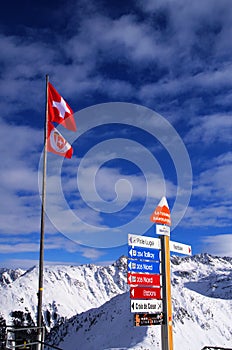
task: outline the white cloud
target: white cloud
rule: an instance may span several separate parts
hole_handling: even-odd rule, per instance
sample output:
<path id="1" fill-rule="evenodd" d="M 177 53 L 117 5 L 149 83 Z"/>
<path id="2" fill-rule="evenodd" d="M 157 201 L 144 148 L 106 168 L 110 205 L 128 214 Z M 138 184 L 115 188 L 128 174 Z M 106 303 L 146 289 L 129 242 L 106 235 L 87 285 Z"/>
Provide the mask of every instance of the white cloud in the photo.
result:
<path id="1" fill-rule="evenodd" d="M 217 1 L 191 2 L 183 0 L 165 1 L 146 1 L 136 3 L 146 12 L 146 21 L 136 15 L 125 15 L 112 18 L 104 10 L 104 15 L 98 12 L 100 5 L 90 4 L 91 16 L 87 16 L 83 6 L 77 21 L 75 10 L 71 15 L 69 32 L 56 33 L 55 40 L 49 40 L 45 43 L 39 40 L 34 29 L 30 28 L 30 36 L 23 38 L 19 36 L 0 36 L 2 71 L 0 86 L 2 93 L 0 107 L 2 115 L 16 117 L 25 110 L 44 111 L 44 72 L 50 72 L 54 84 L 61 93 L 87 105 L 96 92 L 112 99 L 138 99 L 143 103 L 148 101 L 153 106 L 160 100 L 159 107 L 168 108 L 176 107 L 174 114 L 181 116 L 184 128 L 191 125 L 192 129 L 185 137 L 186 143 L 192 144 L 198 142 L 209 145 L 213 142 L 222 142 L 228 145 L 231 141 L 231 116 L 225 113 L 209 114 L 197 117 L 199 106 L 204 107 L 204 94 L 213 94 L 215 101 L 224 100 L 223 89 L 227 89 L 227 105 L 229 100 L 229 90 L 232 84 L 232 66 L 226 62 L 231 58 L 229 38 L 232 30 L 231 11 L 227 11 L 228 1 Z M 38 231 L 40 227 L 40 202 L 37 185 L 37 167 L 39 156 L 39 150 L 42 146 L 42 132 L 26 126 L 9 125 L 1 121 L 0 133 L 2 154 L 8 155 L 1 160 L 1 199 L 4 204 L 0 214 L 2 232 L 9 233 Z M 205 170 L 195 178 L 194 193 L 196 199 L 211 200 L 211 207 L 199 211 L 199 207 L 189 209 L 192 225 L 223 225 L 227 222 L 223 215 L 229 215 L 230 174 L 231 170 L 227 155 L 223 154 L 210 164 L 206 164 Z M 96 179 L 96 189 L 106 201 L 117 199 L 115 209 L 130 199 L 132 188 L 135 201 L 143 199 L 145 181 L 142 176 L 124 175 L 122 170 L 104 167 L 100 170 Z M 75 173 L 77 167 L 69 165 L 63 186 L 64 192 L 73 197 L 70 203 L 78 211 L 84 222 L 91 217 L 92 223 L 104 228 L 101 213 L 82 206 L 78 193 L 70 193 L 77 188 Z M 57 187 L 59 176 L 48 176 L 48 203 L 61 226 L 67 209 L 57 201 Z M 85 168 L 82 179 L 86 197 L 94 207 L 101 202 L 102 198 L 93 198 L 90 180 L 96 170 L 93 164 Z M 146 179 L 154 181 L 155 185 L 148 188 L 148 198 L 157 199 L 163 195 L 162 177 L 149 172 Z M 105 68 L 108 63 L 112 64 L 125 62 L 125 67 L 120 72 L 120 78 L 111 78 Z M 174 198 L 176 191 L 175 183 L 166 179 L 166 188 L 168 196 Z M 196 118 L 189 123 L 190 117 L 180 115 L 188 103 Z M 87 227 L 80 222 L 79 231 L 97 232 L 98 227 Z M 71 220 L 66 224 L 72 233 L 76 230 L 75 222 Z M 56 232 L 48 220 L 47 224 L 48 232 Z M 144 71 L 144 67 L 150 69 L 151 75 Z M 182 96 L 187 96 L 185 101 L 182 106 Z M 155 63 L 157 75 L 153 76 Z M 51 29 L 45 28 L 49 36 Z M 138 152 L 138 158 L 143 153 Z"/>
<path id="2" fill-rule="evenodd" d="M 231 143 L 232 123 L 232 116 L 228 114 L 215 114 L 211 115 L 207 115 L 195 118 L 192 118 L 191 122 L 192 126 L 190 130 L 185 136 L 184 140 L 188 144 L 199 142 L 203 142 L 207 145 L 211 145 L 211 143 L 216 142 Z"/>
<path id="3" fill-rule="evenodd" d="M 91 63 L 95 62 L 91 59 L 97 54 L 104 55 L 105 60 L 114 59 L 114 60 L 121 56 L 122 56 L 136 62 L 143 60 L 160 59 L 160 55 L 164 56 L 167 50 L 160 45 L 157 45 L 155 38 L 152 34 L 151 27 L 146 24 L 146 22 L 139 22 L 135 16 L 131 15 L 124 15 L 116 19 L 112 19 L 106 16 L 95 14 L 94 18 L 83 18 L 81 24 L 81 29 L 79 34 L 70 39 L 69 43 L 66 46 L 66 52 L 73 52 L 73 59 L 77 62 L 87 60 Z"/>
<path id="4" fill-rule="evenodd" d="M 87 248 L 84 248 L 82 251 L 82 255 L 87 258 L 94 259 L 94 260 L 99 258 L 103 255 L 105 254 L 101 251 L 96 249 Z"/>
<path id="5" fill-rule="evenodd" d="M 40 81 L 46 72 L 50 72 L 52 79 L 65 94 L 79 100 L 95 92 L 103 93 L 112 98 L 139 98 L 143 102 L 168 95 L 196 91 L 202 88 L 202 94 L 208 90 L 219 91 L 221 86 L 231 86 L 231 66 L 216 62 L 222 51 L 225 55 L 229 53 L 228 40 L 228 34 L 231 30 L 231 14 L 227 9 L 229 2 L 206 1 L 203 3 L 182 1 L 178 1 L 138 2 L 135 7 L 140 6 L 146 13 L 146 20 L 142 20 L 136 13 L 124 15 L 112 18 L 107 13 L 107 8 L 102 11 L 100 6 L 93 3 L 84 5 L 80 8 L 79 3 L 70 7 L 70 20 L 68 24 L 64 45 L 64 36 L 58 33 L 54 35 L 49 28 L 45 28 L 48 38 L 51 34 L 53 39 L 45 43 L 36 36 L 36 31 L 31 27 L 29 37 L 5 36 L 0 36 L 1 58 L 4 63 L 4 68 L 1 82 L 4 98 L 1 103 L 1 110 L 6 112 L 22 110 L 26 103 L 28 108 L 39 109 L 37 101 L 44 99 L 44 82 Z M 212 52 L 207 57 L 215 57 L 210 66 L 198 55 L 199 49 L 197 45 L 204 49 L 204 42 L 198 43 L 201 37 L 198 33 L 202 28 L 206 28 L 213 36 Z M 154 83 L 146 83 L 147 76 L 139 79 L 135 85 L 130 82 L 127 75 L 127 70 L 134 69 L 141 73 L 145 67 L 149 67 L 151 63 L 156 63 L 158 73 Z M 117 63 L 122 61 L 126 62 L 125 78 L 118 79 L 108 78 L 108 73 L 104 71 L 105 63 Z M 207 31 L 203 31 L 202 36 L 207 44 Z"/>
<path id="6" fill-rule="evenodd" d="M 202 171 L 199 175 L 194 178 L 192 197 L 195 204 L 188 207 L 186 214 L 182 222 L 184 226 L 188 225 L 201 227 L 224 227 L 231 224 L 231 200 L 232 186 L 231 181 L 232 165 L 231 151 L 220 155 L 205 162 L 205 166 L 206 170 Z"/>
<path id="7" fill-rule="evenodd" d="M 44 248 L 47 253 L 50 250 L 61 250 L 70 254 L 79 253 L 83 257 L 95 260 L 99 258 L 106 253 L 100 250 L 87 247 L 83 247 L 70 240 L 65 237 L 55 235 L 55 236 L 46 235 L 44 244 Z M 29 237 L 12 236 L 10 242 L 8 238 L 1 239 L 0 248 L 1 253 L 6 255 L 10 254 L 14 254 L 29 253 L 31 252 L 39 254 L 39 238 L 38 236 L 37 243 L 31 242 Z M 54 261 L 53 264 L 58 264 L 59 262 Z M 35 260 L 35 264 L 38 264 L 38 261 Z"/>
<path id="8" fill-rule="evenodd" d="M 23 242 L 25 243 L 11 244 L 1 244 L 0 246 L 0 250 L 2 254 L 16 253 L 29 252 L 38 252 L 39 250 L 39 244 L 31 243 L 27 243 Z"/>
<path id="9" fill-rule="evenodd" d="M 2 261 L 1 262 L 1 267 L 12 269 L 16 269 L 20 268 L 24 270 L 28 270 L 30 268 L 34 266 L 38 266 L 38 260 L 30 259 L 6 259 Z"/>
<path id="10" fill-rule="evenodd" d="M 27 233 L 39 230 L 40 225 L 39 221 L 40 215 L 40 200 L 38 195 L 37 172 L 37 163 L 39 159 L 39 154 L 38 150 L 40 145 L 42 145 L 42 133 L 35 129 L 29 127 L 12 125 L 6 123 L 0 120 L 0 133 L 2 153 L 6 156 L 2 158 L 0 166 L 1 170 L 0 174 L 1 190 L 0 188 L 1 200 L 4 204 L 1 208 L 0 216 L 2 233 Z"/>
<path id="11" fill-rule="evenodd" d="M 197 196 L 203 200 L 207 200 L 215 202 L 219 200 L 222 204 L 231 199 L 232 187 L 231 179 L 232 167 L 232 162 L 224 164 L 219 165 L 219 164 L 214 165 L 214 160 L 212 160 L 212 166 L 208 169 L 200 173 L 200 174 L 194 183 L 194 196 Z M 219 157 L 218 161 L 223 162 L 228 158 L 227 154 Z"/>
<path id="12" fill-rule="evenodd" d="M 225 256 L 232 257 L 232 234 L 220 234 L 218 235 L 203 237 L 202 242 L 203 242 L 203 246 L 205 250 L 208 253 L 219 256 Z"/>
<path id="13" fill-rule="evenodd" d="M 24 270 L 27 270 L 34 266 L 38 266 L 39 265 L 39 261 L 34 259 L 22 259 L 18 258 L 20 259 L 7 259 L 1 262 L 1 267 L 9 268 L 13 269 L 20 268 Z M 45 260 L 44 262 L 45 268 L 46 266 L 61 265 L 66 265 L 70 266 L 70 265 L 74 266 L 78 265 L 77 262 L 78 261 L 65 261 L 61 260 L 53 261 Z"/>

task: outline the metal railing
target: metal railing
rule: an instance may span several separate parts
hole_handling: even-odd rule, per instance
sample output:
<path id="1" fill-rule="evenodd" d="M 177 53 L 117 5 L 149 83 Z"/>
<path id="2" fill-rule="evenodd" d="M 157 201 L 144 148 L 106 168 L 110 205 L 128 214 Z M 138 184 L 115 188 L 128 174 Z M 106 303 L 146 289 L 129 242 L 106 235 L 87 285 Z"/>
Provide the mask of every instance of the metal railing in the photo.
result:
<path id="1" fill-rule="evenodd" d="M 44 328 L 42 327 L 29 326 L 25 327 L 10 326 L 6 326 L 6 341 L 5 348 L 8 350 L 23 349 L 27 349 L 36 350 L 36 345 L 38 345 L 38 334 L 41 334 L 43 339 L 44 332 Z"/>
<path id="2" fill-rule="evenodd" d="M 41 346 L 41 350 L 45 346 L 49 349 L 63 350 L 60 348 L 49 344 L 44 342 L 44 335 L 45 331 L 44 327 L 29 327 L 31 326 L 24 327 L 20 327 L 4 325 L 4 326 L 0 327 L 1 334 L 0 345 L 0 350 L 12 350 L 25 349 L 36 350 Z"/>

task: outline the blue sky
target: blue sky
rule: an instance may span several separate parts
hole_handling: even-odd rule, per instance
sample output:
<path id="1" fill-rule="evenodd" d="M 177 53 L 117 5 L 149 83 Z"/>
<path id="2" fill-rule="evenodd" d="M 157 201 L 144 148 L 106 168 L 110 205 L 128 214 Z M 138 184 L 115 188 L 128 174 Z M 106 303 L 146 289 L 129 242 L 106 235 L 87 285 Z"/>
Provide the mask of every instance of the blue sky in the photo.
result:
<path id="1" fill-rule="evenodd" d="M 232 187 L 231 177 L 232 151 L 231 144 L 232 124 L 231 117 L 232 95 L 232 4 L 230 0 L 216 1 L 212 0 L 112 1 L 35 1 L 32 8 L 30 1 L 5 2 L 0 12 L 0 46 L 1 50 L 0 81 L 0 109 L 1 159 L 0 266 L 26 268 L 38 263 L 41 200 L 40 202 L 41 158 L 43 150 L 43 134 L 45 99 L 45 75 L 49 73 L 50 81 L 74 110 L 78 129 L 76 133 L 63 129 L 59 129 L 75 149 L 71 161 L 52 154 L 48 155 L 45 262 L 50 263 L 108 263 L 127 253 L 127 233 L 154 235 L 154 230 L 148 218 L 164 194 L 167 198 L 172 214 L 173 223 L 171 240 L 192 245 L 194 254 L 203 252 L 230 257 L 232 249 L 231 199 Z"/>

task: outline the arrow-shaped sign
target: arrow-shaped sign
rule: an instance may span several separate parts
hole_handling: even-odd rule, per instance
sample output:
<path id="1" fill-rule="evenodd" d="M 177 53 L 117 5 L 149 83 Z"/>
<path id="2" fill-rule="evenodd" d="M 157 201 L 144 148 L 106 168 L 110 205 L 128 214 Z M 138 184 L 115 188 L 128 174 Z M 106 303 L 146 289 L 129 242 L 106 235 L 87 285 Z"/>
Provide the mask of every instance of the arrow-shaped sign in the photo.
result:
<path id="1" fill-rule="evenodd" d="M 157 274 L 133 273 L 128 273 L 128 284 L 136 285 L 151 286 L 160 286 L 161 282 L 161 275 Z"/>
<path id="2" fill-rule="evenodd" d="M 187 255 L 192 255 L 192 250 L 190 245 L 183 244 L 178 242 L 170 241 L 170 251 L 179 253 Z"/>
<path id="3" fill-rule="evenodd" d="M 144 236 L 129 234 L 128 237 L 128 245 L 133 247 L 131 248 L 136 249 L 139 247 L 142 247 L 154 250 L 157 249 L 161 249 L 161 243 L 160 238 L 156 238 L 145 236 Z M 178 242 L 170 241 L 170 251 L 181 253 L 181 254 L 192 255 L 192 249 L 190 245 L 183 244 Z"/>
<path id="4" fill-rule="evenodd" d="M 156 261 L 146 262 L 147 261 L 137 260 L 128 259 L 128 270 L 132 272 L 140 272 L 144 273 L 145 272 L 155 274 L 159 274 L 160 272 L 160 263 Z"/>
<path id="5" fill-rule="evenodd" d="M 158 250 L 146 248 L 143 248 L 135 246 L 133 248 L 129 246 L 128 247 L 128 255 L 132 258 L 137 258 L 145 260 L 151 260 L 160 261 L 160 251 Z"/>
<path id="6" fill-rule="evenodd" d="M 162 306 L 162 300 L 157 300 L 153 299 L 155 300 L 131 300 L 131 312 L 142 312 L 151 313 L 162 312 L 163 307 Z"/>
<path id="7" fill-rule="evenodd" d="M 161 245 L 160 238 L 156 238 L 145 236 L 130 234 L 128 234 L 128 245 L 134 247 L 140 247 L 152 249 L 161 249 Z"/>
<path id="8" fill-rule="evenodd" d="M 131 299 L 161 299 L 161 288 L 143 287 L 131 287 L 130 290 L 130 295 Z"/>

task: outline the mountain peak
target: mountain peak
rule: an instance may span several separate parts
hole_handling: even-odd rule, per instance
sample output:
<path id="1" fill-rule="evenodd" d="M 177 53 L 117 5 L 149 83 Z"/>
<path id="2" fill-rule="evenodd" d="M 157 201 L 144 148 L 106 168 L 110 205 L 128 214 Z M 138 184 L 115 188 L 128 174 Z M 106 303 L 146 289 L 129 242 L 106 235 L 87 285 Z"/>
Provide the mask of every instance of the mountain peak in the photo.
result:
<path id="1" fill-rule="evenodd" d="M 17 279 L 25 273 L 25 270 L 19 269 L 21 268 L 14 269 L 0 268 L 0 285 L 8 285 L 15 281 Z"/>
<path id="2" fill-rule="evenodd" d="M 93 264 L 78 266 L 45 266 L 44 274 L 43 317 L 47 330 L 53 329 L 50 340 L 54 344 L 66 350 L 76 350 L 78 344 L 82 350 L 98 349 L 111 349 L 115 348 L 137 350 L 151 349 L 156 350 L 160 349 L 160 326 L 148 327 L 133 327 L 133 315 L 130 311 L 130 296 L 128 292 L 127 275 L 127 256 L 122 256 L 109 266 L 97 266 Z M 200 254 L 195 256 L 187 257 L 171 256 L 172 293 L 174 344 L 176 349 L 183 349 L 199 350 L 208 344 L 215 345 L 228 346 L 231 341 L 232 333 L 230 325 L 231 321 L 232 278 L 232 259 L 213 256 L 209 254 Z M 18 271 L 0 270 L 0 277 L 6 272 L 12 278 L 10 283 L 5 282 L 4 286 L 1 290 L 2 314 L 8 325 L 12 320 L 12 315 L 22 315 L 23 320 L 30 316 L 36 321 L 37 304 L 38 266 L 26 271 Z"/>
<path id="3" fill-rule="evenodd" d="M 123 255 L 113 263 L 112 266 L 118 267 L 120 271 L 121 270 L 125 270 L 127 267 L 127 257 L 124 255 Z"/>

